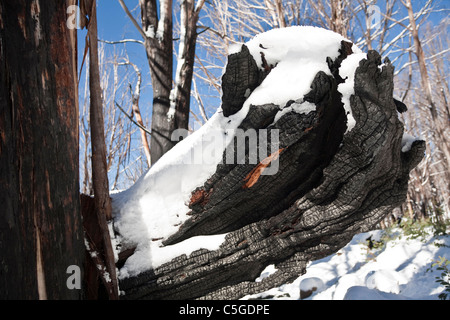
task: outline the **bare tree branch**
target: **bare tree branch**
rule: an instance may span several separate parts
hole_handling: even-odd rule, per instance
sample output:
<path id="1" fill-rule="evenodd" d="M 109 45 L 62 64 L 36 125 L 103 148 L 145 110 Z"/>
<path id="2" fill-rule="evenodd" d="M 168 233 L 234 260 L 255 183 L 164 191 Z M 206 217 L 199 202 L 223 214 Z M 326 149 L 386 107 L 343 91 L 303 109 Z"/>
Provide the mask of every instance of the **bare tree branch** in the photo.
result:
<path id="1" fill-rule="evenodd" d="M 146 134 L 147 131 L 143 129 L 144 125 L 141 114 L 139 106 L 140 93 L 141 83 L 141 73 L 138 67 L 134 64 L 127 60 L 127 61 L 123 62 L 118 65 L 131 65 L 134 69 L 137 75 L 137 84 L 136 82 L 134 93 L 132 92 L 132 110 L 136 118 L 137 123 L 141 124 L 140 130 L 142 143 L 147 160 L 147 163 L 150 168 L 151 164 L 151 157 L 150 152 L 149 145 Z M 132 91 L 131 85 L 130 83 L 130 91 Z"/>
<path id="2" fill-rule="evenodd" d="M 137 43 L 143 45 L 144 45 L 144 41 L 133 39 L 124 39 L 116 41 L 110 41 L 106 40 L 98 39 L 98 41 L 103 43 L 110 44 L 115 44 L 132 43 Z"/>
<path id="3" fill-rule="evenodd" d="M 144 39 L 148 38 L 147 37 L 144 31 L 141 27 L 137 22 L 131 13 L 128 9 L 123 0 L 118 0 L 123 9 L 132 22 L 143 38 Z"/>
<path id="4" fill-rule="evenodd" d="M 127 117 L 127 118 L 142 130 L 143 130 L 150 135 L 152 134 L 149 130 L 141 125 L 137 122 L 129 115 L 128 114 L 115 100 L 115 104 Z"/>

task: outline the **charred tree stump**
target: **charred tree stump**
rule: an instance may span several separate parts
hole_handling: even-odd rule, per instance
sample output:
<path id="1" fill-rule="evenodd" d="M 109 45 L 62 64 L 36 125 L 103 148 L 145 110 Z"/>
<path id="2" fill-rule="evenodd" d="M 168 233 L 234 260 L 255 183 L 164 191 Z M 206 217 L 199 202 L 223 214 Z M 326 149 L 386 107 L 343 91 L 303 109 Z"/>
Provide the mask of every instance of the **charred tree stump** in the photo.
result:
<path id="1" fill-rule="evenodd" d="M 219 164 L 214 175 L 192 193 L 190 204 L 190 218 L 182 224 L 177 232 L 163 242 L 167 246 L 197 235 L 228 233 L 220 249 L 212 251 L 201 249 L 193 252 L 190 256 L 182 255 L 155 269 L 121 280 L 119 289 L 124 292 L 122 299 L 237 299 L 249 294 L 257 293 L 293 280 L 303 273 L 308 262 L 332 254 L 347 244 L 355 234 L 373 229 L 393 209 L 405 200 L 409 173 L 423 157 L 425 146 L 424 141 L 415 141 L 408 152 L 402 152 L 403 125 L 398 119 L 396 107 L 393 97 L 393 67 L 387 58 L 382 66 L 378 52 L 370 51 L 365 59 L 361 60 L 355 74 L 354 91 L 350 101 L 356 125 L 347 133 L 347 119 L 340 94 L 336 87 L 344 80 L 339 74 L 339 65 L 351 52 L 347 44 L 342 43 L 341 56 L 334 61 L 328 61 L 332 76 L 319 71 L 311 85 L 311 91 L 303 97 L 303 102 L 314 103 L 317 109 L 308 113 L 285 112 L 277 121 L 273 119 L 282 106 L 272 105 L 252 106 L 239 128 L 246 129 L 279 129 L 279 149 L 267 158 L 267 162 L 278 159 L 279 169 L 276 175 L 260 175 L 267 163 L 252 164 Z M 260 71 L 243 45 L 242 52 L 229 56 L 229 62 L 223 78 L 223 110 L 225 117 L 237 113 L 244 103 L 247 89 L 252 90 L 259 85 L 270 68 Z M 253 281 L 268 264 L 275 264 L 277 272 L 259 282 Z M 257 147 L 273 150 L 270 142 Z M 291 101 L 287 105 L 299 102 Z"/>

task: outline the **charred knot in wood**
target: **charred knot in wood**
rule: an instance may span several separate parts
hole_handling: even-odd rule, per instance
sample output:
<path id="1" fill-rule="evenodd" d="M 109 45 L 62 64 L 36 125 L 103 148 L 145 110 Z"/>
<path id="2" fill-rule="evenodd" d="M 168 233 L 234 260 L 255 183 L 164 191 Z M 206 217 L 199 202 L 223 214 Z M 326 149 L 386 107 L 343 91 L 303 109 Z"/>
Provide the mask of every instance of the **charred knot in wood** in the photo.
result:
<path id="1" fill-rule="evenodd" d="M 278 227 L 273 227 L 271 231 L 270 232 L 270 236 L 275 236 L 284 235 L 291 232 L 295 232 L 298 231 L 298 227 L 296 228 L 298 225 L 302 217 L 298 216 L 293 219 L 292 220 L 290 223 L 286 224 L 279 225 Z"/>
<path id="2" fill-rule="evenodd" d="M 236 245 L 236 247 L 240 247 L 245 245 L 245 247 L 248 243 L 248 241 L 249 240 L 245 239 L 243 240 Z"/>
<path id="3" fill-rule="evenodd" d="M 178 275 L 179 279 L 183 280 L 184 279 L 187 277 L 187 274 L 185 273 Z"/>
<path id="4" fill-rule="evenodd" d="M 208 191 L 206 191 L 203 187 L 195 190 L 192 194 L 189 204 L 189 208 L 191 208 L 195 205 L 199 204 L 203 207 L 209 202 L 209 198 L 213 190 L 213 188 L 212 188 Z"/>
<path id="5" fill-rule="evenodd" d="M 293 226 L 297 225 L 300 221 L 300 216 L 295 218 L 291 221 L 291 225 Z"/>

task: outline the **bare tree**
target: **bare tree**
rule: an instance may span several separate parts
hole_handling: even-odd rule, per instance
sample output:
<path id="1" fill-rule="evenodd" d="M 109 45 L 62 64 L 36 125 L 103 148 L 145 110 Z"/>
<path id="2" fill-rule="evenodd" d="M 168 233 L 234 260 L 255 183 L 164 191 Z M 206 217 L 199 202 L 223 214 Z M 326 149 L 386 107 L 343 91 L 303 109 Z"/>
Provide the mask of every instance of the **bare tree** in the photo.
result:
<path id="1" fill-rule="evenodd" d="M 180 19 L 180 37 L 178 49 L 177 69 L 176 70 L 174 88 L 171 92 L 170 97 L 170 101 L 169 120 L 174 122 L 173 127 L 175 129 L 179 128 L 188 129 L 189 119 L 191 88 L 195 59 L 197 35 L 197 25 L 200 11 L 204 4 L 205 0 L 199 0 L 195 6 L 195 0 L 184 0 L 181 2 Z"/>
<path id="2" fill-rule="evenodd" d="M 173 0 L 160 1 L 159 12 L 156 0 L 140 0 L 141 16 L 141 27 L 136 21 L 122 0 L 118 0 L 143 38 L 151 73 L 153 93 L 153 106 L 151 130 L 152 134 L 150 147 L 151 159 L 153 164 L 176 143 L 170 139 L 173 131 L 179 128 L 188 129 L 189 122 L 191 87 L 195 58 L 195 51 L 197 35 L 197 22 L 199 18 L 199 14 L 204 4 L 205 0 L 185 0 L 181 1 L 180 20 L 180 34 L 176 72 L 174 84 L 172 88 L 173 58 Z"/>
<path id="3" fill-rule="evenodd" d="M 135 117 L 140 130 L 141 134 L 142 145 L 144 150 L 147 161 L 148 167 L 152 166 L 151 165 L 151 156 L 148 142 L 147 137 L 148 132 L 145 127 L 141 114 L 139 106 L 140 95 L 142 79 L 141 73 L 138 67 L 127 59 L 125 62 L 118 63 L 118 65 L 131 65 L 136 72 L 137 78 L 134 91 L 132 91 L 132 107 L 132 111 Z M 130 91 L 132 90 L 130 83 Z"/>
<path id="4" fill-rule="evenodd" d="M 141 113 L 140 101 L 141 91 L 146 89 L 143 80 L 145 76 L 136 64 L 130 61 L 126 51 L 109 50 L 108 45 L 100 43 L 99 48 L 99 58 L 100 80 L 101 84 L 106 146 L 106 162 L 110 183 L 110 190 L 120 190 L 128 187 L 136 181 L 150 166 L 149 137 L 151 133 L 147 127 L 150 122 L 147 116 Z M 84 81 L 80 81 L 84 86 L 80 93 L 80 146 L 82 158 L 80 171 L 81 177 L 81 189 L 84 194 L 93 195 L 90 163 L 93 151 L 90 147 L 89 95 L 89 57 L 86 57 L 87 64 Z M 139 141 L 134 137 L 139 133 Z"/>
<path id="5" fill-rule="evenodd" d="M 428 26 L 424 33 L 424 39 L 427 39 L 426 45 L 422 47 L 429 83 L 432 89 L 431 98 L 436 108 L 437 118 L 433 118 L 430 108 L 429 99 L 423 92 L 422 77 L 415 79 L 411 74 L 417 70 L 417 74 L 421 75 L 417 59 L 411 59 L 408 69 L 410 70 L 406 81 L 398 81 L 400 88 L 410 88 L 409 93 L 405 100 L 408 104 L 415 106 L 411 113 L 404 115 L 406 126 L 411 133 L 425 137 L 427 142 L 428 152 L 426 157 L 418 167 L 412 171 L 410 187 L 408 193 L 408 202 L 404 211 L 410 211 L 420 217 L 431 216 L 438 218 L 441 213 L 450 209 L 450 190 L 449 186 L 450 176 L 447 159 L 443 149 L 448 148 L 448 139 L 446 139 L 450 133 L 450 129 L 448 125 L 449 117 L 447 106 L 449 91 L 445 73 L 448 68 L 444 61 L 448 60 L 448 36 L 445 31 L 448 25 L 448 19 L 444 19 L 439 25 L 432 28 Z"/>
<path id="6" fill-rule="evenodd" d="M 98 59 L 97 15 L 96 8 L 96 0 L 83 0 L 83 14 L 88 16 L 89 20 L 87 25 L 89 41 L 89 76 L 90 98 L 90 119 L 92 154 L 92 183 L 94 194 L 95 213 L 97 220 L 96 228 L 97 226 L 101 235 L 101 242 L 89 244 L 102 251 L 104 258 L 104 267 L 110 278 L 110 282 L 106 281 L 105 276 L 102 277 L 110 299 L 118 299 L 118 287 L 114 257 L 107 221 L 112 219 L 112 213 L 111 200 L 109 194 L 109 186 L 108 173 L 106 159 L 106 146 L 105 142 L 102 91 L 100 85 L 100 75 Z M 92 230 L 91 234 L 87 236 L 89 242 L 92 235 Z M 98 265 L 98 260 L 94 262 Z"/>
<path id="7" fill-rule="evenodd" d="M 170 98 L 170 94 L 172 87 L 172 78 L 173 66 L 172 62 L 173 52 L 172 25 L 172 0 L 165 0 L 160 2 L 159 11 L 159 18 L 157 5 L 155 0 L 140 0 L 139 2 L 141 9 L 142 29 L 145 35 L 144 39 L 146 51 L 151 73 L 153 93 L 153 101 L 152 122 L 151 129 L 152 133 L 151 144 L 151 155 L 152 163 L 154 163 L 168 150 L 174 145 L 170 138 L 173 130 L 173 125 L 169 120 Z"/>

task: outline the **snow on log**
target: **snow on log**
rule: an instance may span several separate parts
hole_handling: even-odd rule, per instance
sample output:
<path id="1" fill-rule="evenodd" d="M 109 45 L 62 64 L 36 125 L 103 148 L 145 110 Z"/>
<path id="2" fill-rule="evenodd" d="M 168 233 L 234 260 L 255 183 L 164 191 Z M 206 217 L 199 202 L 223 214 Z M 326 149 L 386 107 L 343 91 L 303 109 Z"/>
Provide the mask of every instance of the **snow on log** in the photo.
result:
<path id="1" fill-rule="evenodd" d="M 273 30 L 257 36 L 231 53 L 222 81 L 222 106 L 204 126 L 181 141 L 165 155 L 130 189 L 113 196 L 114 227 L 120 242 L 120 251 L 132 254 L 119 261 L 121 299 L 234 299 L 265 290 L 293 280 L 303 273 L 308 262 L 331 254 L 347 244 L 355 234 L 373 229 L 384 216 L 405 200 L 409 172 L 423 157 L 425 146 L 424 141 L 408 139 L 408 148 L 404 148 L 403 126 L 399 119 L 393 96 L 393 67 L 387 58 L 382 65 L 380 55 L 374 51 L 364 53 L 338 34 L 323 29 L 310 27 L 293 27 Z M 264 279 L 258 278 L 263 270 L 272 263 L 277 271 Z"/>

